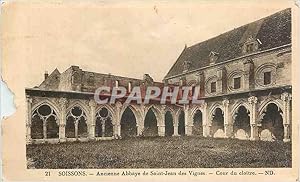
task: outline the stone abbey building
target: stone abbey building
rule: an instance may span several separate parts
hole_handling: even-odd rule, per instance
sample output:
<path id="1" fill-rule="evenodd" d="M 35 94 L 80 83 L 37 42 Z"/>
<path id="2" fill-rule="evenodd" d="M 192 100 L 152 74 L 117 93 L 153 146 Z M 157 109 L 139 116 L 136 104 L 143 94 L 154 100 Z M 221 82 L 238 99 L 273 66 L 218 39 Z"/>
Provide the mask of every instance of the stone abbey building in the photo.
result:
<path id="1" fill-rule="evenodd" d="M 27 133 L 27 144 L 48 142 L 53 143 L 79 140 L 80 141 L 114 139 L 133 136 L 165 136 L 196 135 L 207 137 L 238 138 L 248 140 L 265 140 L 272 141 L 277 140 L 290 141 L 292 120 L 291 113 L 291 95 L 292 91 L 291 76 L 291 9 L 286 9 L 270 16 L 232 30 L 205 41 L 189 47 L 185 46 L 182 52 L 167 74 L 162 82 L 156 82 L 146 73 L 142 79 L 127 78 L 109 74 L 103 74 L 85 71 L 76 66 L 72 66 L 61 73 L 56 69 L 50 74 L 45 73 L 45 79 L 39 86 L 25 89 L 26 94 L 28 114 L 26 123 Z M 124 104 L 124 100 L 119 100 L 114 104 L 98 105 L 94 99 L 94 91 L 101 86 L 117 87 L 124 86 L 130 91 L 135 85 L 145 89 L 149 86 L 162 87 L 166 85 L 177 86 L 200 86 L 200 98 L 204 101 L 200 104 L 168 104 L 162 105 L 155 101 L 145 105 L 137 104 Z"/>

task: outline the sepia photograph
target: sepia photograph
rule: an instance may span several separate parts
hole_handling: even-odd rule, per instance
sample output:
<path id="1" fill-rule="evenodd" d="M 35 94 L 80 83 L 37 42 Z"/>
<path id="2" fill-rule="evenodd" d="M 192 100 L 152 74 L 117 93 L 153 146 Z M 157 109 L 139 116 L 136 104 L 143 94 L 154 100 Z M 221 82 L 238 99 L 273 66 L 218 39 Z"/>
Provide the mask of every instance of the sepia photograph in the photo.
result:
<path id="1" fill-rule="evenodd" d="M 294 57 L 294 15 L 296 11 L 292 1 L 276 1 L 270 5 L 265 1 L 199 1 L 175 2 L 133 1 L 124 2 L 116 1 L 46 1 L 32 1 L 32 3 L 21 2 L 4 4 L 3 13 L 3 25 L 10 24 L 2 29 L 3 49 L 3 71 L 8 84 L 14 94 L 18 117 L 11 117 L 4 128 L 4 145 L 9 145 L 14 132 L 21 131 L 10 148 L 19 149 L 21 156 L 13 158 L 17 151 L 10 154 L 6 148 L 7 158 L 16 161 L 25 160 L 21 168 L 33 175 L 38 168 L 46 177 L 57 176 L 177 176 L 204 176 L 217 175 L 232 176 L 272 176 L 281 176 L 277 170 L 286 170 L 282 175 L 294 175 L 291 171 L 298 167 L 298 163 L 294 163 L 296 152 L 294 146 L 298 143 L 295 119 L 293 101 L 294 85 L 292 72 Z M 4 167 L 12 169 L 12 164 L 4 163 Z M 101 172 L 88 172 L 92 169 L 101 169 Z M 14 73 L 14 83 L 10 84 L 13 78 L 7 78 Z M 264 168 L 276 170 L 267 170 L 255 171 Z M 237 174 L 229 169 L 237 169 Z M 179 169 L 179 173 L 170 169 Z M 10 16 L 13 23 L 8 23 Z M 229 170 L 224 172 L 217 169 Z"/>

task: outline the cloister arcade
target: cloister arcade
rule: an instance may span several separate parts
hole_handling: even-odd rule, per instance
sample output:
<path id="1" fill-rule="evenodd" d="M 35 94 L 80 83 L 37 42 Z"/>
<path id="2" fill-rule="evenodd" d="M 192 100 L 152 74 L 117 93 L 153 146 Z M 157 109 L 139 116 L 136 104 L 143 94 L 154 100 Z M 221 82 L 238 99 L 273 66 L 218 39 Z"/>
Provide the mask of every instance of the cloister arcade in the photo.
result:
<path id="1" fill-rule="evenodd" d="M 172 136 L 195 135 L 206 137 L 223 138 L 236 138 L 246 140 L 265 140 L 272 141 L 277 140 L 290 141 L 291 131 L 291 94 L 286 92 L 279 95 L 264 97 L 259 97 L 251 96 L 246 99 L 224 99 L 220 101 L 207 101 L 199 105 L 161 105 L 157 104 L 143 105 L 132 104 L 126 105 L 119 102 L 113 105 L 97 105 L 93 99 L 76 99 L 40 97 L 27 97 L 27 107 L 29 111 L 27 122 L 27 143 L 42 143 L 46 142 L 53 143 L 72 141 L 104 140 L 131 137 Z"/>

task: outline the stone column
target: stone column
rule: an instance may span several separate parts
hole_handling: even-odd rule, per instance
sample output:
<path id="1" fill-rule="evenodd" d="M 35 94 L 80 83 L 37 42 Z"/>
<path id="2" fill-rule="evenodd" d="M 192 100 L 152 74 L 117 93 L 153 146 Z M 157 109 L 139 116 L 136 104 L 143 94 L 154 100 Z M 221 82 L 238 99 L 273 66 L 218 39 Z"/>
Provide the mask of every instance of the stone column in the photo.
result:
<path id="1" fill-rule="evenodd" d="M 157 118 L 158 134 L 160 136 L 165 136 L 165 120 L 164 122 L 165 116 L 164 118 L 165 114 L 165 106 L 161 108 L 160 116 L 158 117 Z"/>
<path id="2" fill-rule="evenodd" d="M 101 121 L 102 133 L 101 137 L 105 137 L 105 125 L 106 119 L 102 119 Z"/>
<path id="3" fill-rule="evenodd" d="M 28 96 L 26 96 L 27 106 L 27 113 L 26 128 L 26 144 L 30 144 L 32 143 L 31 134 L 31 129 L 32 113 L 32 98 L 31 98 Z"/>
<path id="4" fill-rule="evenodd" d="M 230 116 L 229 109 L 229 101 L 228 99 L 224 99 L 223 101 L 224 113 L 224 129 L 225 137 L 228 138 L 232 137 L 233 135 L 233 126 L 232 117 Z"/>
<path id="5" fill-rule="evenodd" d="M 66 124 L 62 123 L 60 123 L 59 126 L 59 142 L 65 142 L 66 141 L 65 132 L 65 128 Z"/>
<path id="6" fill-rule="evenodd" d="M 291 100 L 291 95 L 289 93 L 285 92 L 281 94 L 281 99 L 283 102 L 283 114 L 282 114 L 284 129 L 284 137 L 283 141 L 286 142 L 290 142 L 290 123 L 291 125 L 290 118 L 290 104 L 289 104 Z"/>
<path id="7" fill-rule="evenodd" d="M 175 114 L 174 121 L 174 131 L 173 136 L 179 136 L 178 131 L 178 118 Z"/>
<path id="8" fill-rule="evenodd" d="M 145 111 L 146 107 L 143 105 L 139 105 L 141 106 L 137 109 L 140 109 L 136 112 L 138 112 L 136 115 L 137 119 L 136 117 L 137 129 L 137 136 L 142 136 L 144 129 L 144 123 L 146 115 Z"/>
<path id="9" fill-rule="evenodd" d="M 65 142 L 66 140 L 65 134 L 66 118 L 66 111 L 67 99 L 65 98 L 60 98 L 59 102 L 60 108 L 60 115 L 59 124 L 60 122 L 59 127 L 59 141 L 61 142 Z"/>
<path id="10" fill-rule="evenodd" d="M 115 112 L 113 114 L 113 118 L 116 120 L 112 123 L 114 123 L 113 129 L 114 137 L 115 138 L 117 139 L 121 137 L 121 112 L 122 104 L 119 102 L 117 102 L 114 107 L 115 108 Z"/>
<path id="11" fill-rule="evenodd" d="M 250 140 L 258 140 L 259 138 L 258 134 L 257 117 L 257 97 L 253 96 L 252 96 L 248 98 L 248 102 L 251 108 L 250 109 L 250 119 L 251 133 Z"/>
<path id="12" fill-rule="evenodd" d="M 210 137 L 210 123 L 207 113 L 208 112 L 207 109 L 207 103 L 205 102 L 202 107 L 203 107 L 202 120 L 204 121 L 202 122 L 203 128 L 203 136 L 206 137 Z"/>
<path id="13" fill-rule="evenodd" d="M 185 115 L 184 113 L 185 118 L 184 116 L 185 124 L 185 135 L 190 136 L 192 135 L 193 122 L 190 116 L 189 107 L 190 106 L 186 105 L 184 107 L 184 111 Z"/>
<path id="14" fill-rule="evenodd" d="M 290 142 L 290 125 L 288 124 L 284 124 L 284 137 L 283 141 L 286 142 Z"/>
<path id="15" fill-rule="evenodd" d="M 158 128 L 158 135 L 161 136 L 165 136 L 165 125 L 159 125 Z"/>
<path id="16" fill-rule="evenodd" d="M 42 120 L 43 120 L 43 138 L 44 140 L 47 139 L 47 121 L 44 117 Z"/>
<path id="17" fill-rule="evenodd" d="M 90 100 L 89 102 L 90 112 L 91 110 L 90 115 L 90 121 L 88 121 L 88 124 L 87 122 L 89 130 L 88 131 L 89 135 L 89 139 L 92 140 L 96 139 L 95 138 L 95 131 L 96 115 L 96 102 L 95 104 L 94 100 Z"/>
<path id="18" fill-rule="evenodd" d="M 75 138 L 78 139 L 78 124 L 79 120 L 78 118 L 75 122 Z"/>

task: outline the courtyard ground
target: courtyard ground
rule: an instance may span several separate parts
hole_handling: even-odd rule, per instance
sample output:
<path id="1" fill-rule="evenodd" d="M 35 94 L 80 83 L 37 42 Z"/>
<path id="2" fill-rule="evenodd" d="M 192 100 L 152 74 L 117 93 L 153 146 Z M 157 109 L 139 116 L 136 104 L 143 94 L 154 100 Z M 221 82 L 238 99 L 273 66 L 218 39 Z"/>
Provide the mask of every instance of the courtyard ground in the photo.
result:
<path id="1" fill-rule="evenodd" d="M 79 142 L 56 144 L 27 145 L 27 152 L 28 168 L 46 168 L 50 169 L 63 168 L 157 168 L 221 168 L 270 167 L 291 167 L 291 143 L 254 141 L 245 141 L 233 139 L 225 139 L 205 138 L 193 136 L 194 137 L 165 137 L 143 138 L 131 138 L 119 140 L 84 142 Z"/>

